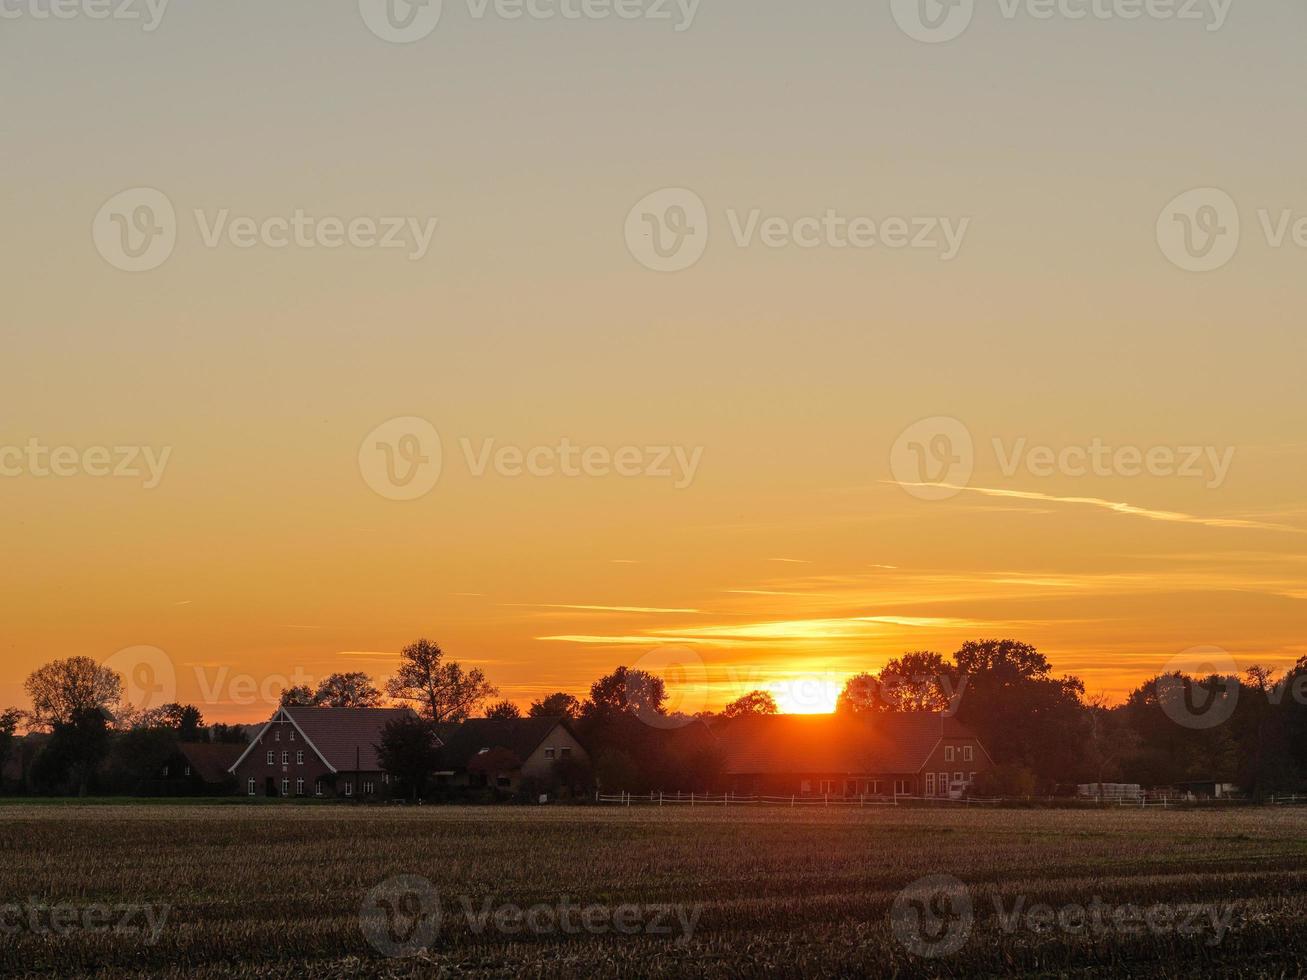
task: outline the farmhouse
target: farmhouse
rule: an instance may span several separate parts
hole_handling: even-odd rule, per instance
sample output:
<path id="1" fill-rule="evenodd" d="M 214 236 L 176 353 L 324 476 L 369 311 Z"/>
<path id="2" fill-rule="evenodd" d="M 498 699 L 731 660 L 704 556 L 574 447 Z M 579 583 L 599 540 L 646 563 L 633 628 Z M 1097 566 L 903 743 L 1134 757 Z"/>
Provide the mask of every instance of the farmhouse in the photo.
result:
<path id="1" fill-rule="evenodd" d="M 160 773 L 159 790 L 163 795 L 180 796 L 218 795 L 231 792 L 234 778 L 229 771 L 243 753 L 244 745 L 227 743 L 185 742 L 178 744 L 175 751 L 165 762 Z"/>
<path id="2" fill-rule="evenodd" d="M 237 792 L 250 796 L 370 798 L 385 795 L 390 779 L 382 770 L 376 751 L 387 722 L 412 712 L 407 708 L 346 708 L 288 706 L 280 707 L 228 771 L 236 777 Z"/>
<path id="3" fill-rule="evenodd" d="M 443 785 L 476 789 L 487 788 L 507 793 L 534 787 L 542 791 L 576 789 L 583 780 L 582 774 L 589 765 L 589 756 L 574 734 L 568 721 L 560 717 L 513 719 L 473 719 L 440 728 L 442 768 L 437 780 Z"/>
<path id="4" fill-rule="evenodd" d="M 954 718 L 931 712 L 906 712 L 853 716 L 843 714 L 747 716 L 714 726 L 722 747 L 726 780 L 732 792 L 744 795 L 821 796 L 958 796 L 982 773 L 994 764 L 975 734 Z"/>

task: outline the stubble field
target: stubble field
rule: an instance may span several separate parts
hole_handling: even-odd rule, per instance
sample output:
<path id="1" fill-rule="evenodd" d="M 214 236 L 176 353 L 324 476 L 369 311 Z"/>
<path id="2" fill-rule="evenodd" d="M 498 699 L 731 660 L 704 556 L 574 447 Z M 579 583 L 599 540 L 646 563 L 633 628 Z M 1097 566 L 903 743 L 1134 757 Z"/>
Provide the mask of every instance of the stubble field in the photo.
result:
<path id="1" fill-rule="evenodd" d="M 903 808 L 852 812 L 689 808 L 379 808 L 279 805 L 13 805 L 0 806 L 0 974 L 228 976 L 789 976 L 1148 975 L 1297 976 L 1307 973 L 1307 808 L 1210 811 L 940 811 Z"/>

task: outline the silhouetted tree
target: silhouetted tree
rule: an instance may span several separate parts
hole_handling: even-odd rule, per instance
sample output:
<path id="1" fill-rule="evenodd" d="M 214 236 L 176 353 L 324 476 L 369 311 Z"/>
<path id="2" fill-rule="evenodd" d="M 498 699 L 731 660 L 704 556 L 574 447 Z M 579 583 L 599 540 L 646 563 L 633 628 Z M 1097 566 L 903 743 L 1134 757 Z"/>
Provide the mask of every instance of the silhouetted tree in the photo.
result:
<path id="1" fill-rule="evenodd" d="M 485 718 L 499 720 L 512 720 L 521 718 L 521 711 L 512 701 L 502 700 L 490 706 L 485 713 Z"/>
<path id="2" fill-rule="evenodd" d="M 316 706 L 357 708 L 380 706 L 382 699 L 382 694 L 365 672 L 356 671 L 343 673 L 333 673 L 321 681 L 313 695 L 311 703 Z"/>
<path id="3" fill-rule="evenodd" d="M 417 800 L 424 792 L 430 776 L 439 768 L 440 760 L 438 744 L 432 723 L 407 712 L 384 725 L 377 751 L 381 768 L 411 793 L 412 799 Z"/>
<path id="4" fill-rule="evenodd" d="M 774 698 L 770 693 L 760 690 L 755 690 L 727 704 L 720 714 L 723 719 L 731 719 L 748 716 L 767 715 L 775 715 L 779 710 Z"/>
<path id="5" fill-rule="evenodd" d="M 30 717 L 33 725 L 43 728 L 70 723 L 81 713 L 92 711 L 113 712 L 122 698 L 122 677 L 88 657 L 78 656 L 52 662 L 39 668 L 26 679 L 24 687 L 32 703 Z"/>
<path id="6" fill-rule="evenodd" d="M 393 698 L 413 702 L 428 720 L 435 722 L 454 722 L 466 720 L 481 703 L 498 693 L 479 668 L 464 669 L 458 662 L 444 660 L 443 652 L 438 645 L 423 638 L 401 650 L 402 660 L 397 672 L 387 683 L 387 693 Z"/>
<path id="7" fill-rule="evenodd" d="M 308 685 L 294 685 L 283 690 L 280 697 L 280 706 L 313 706 L 315 693 Z"/>
<path id="8" fill-rule="evenodd" d="M 532 702 L 528 710 L 528 717 L 561 717 L 571 719 L 578 717 L 581 709 L 581 705 L 578 699 L 572 695 L 564 692 L 557 692 Z"/>

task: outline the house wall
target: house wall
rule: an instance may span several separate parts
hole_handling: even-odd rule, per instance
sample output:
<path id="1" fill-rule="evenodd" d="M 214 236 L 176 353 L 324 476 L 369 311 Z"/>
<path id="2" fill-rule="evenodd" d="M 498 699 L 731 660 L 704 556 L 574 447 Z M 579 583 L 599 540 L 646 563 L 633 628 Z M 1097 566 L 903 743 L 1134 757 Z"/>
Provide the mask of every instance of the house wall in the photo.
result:
<path id="1" fill-rule="evenodd" d="M 941 787 L 941 774 L 947 774 L 947 786 L 952 786 L 959 777 L 967 785 L 982 773 L 993 768 L 993 764 L 976 738 L 943 738 L 921 770 L 919 791 L 917 795 L 947 795 L 949 789 Z M 967 760 L 968 748 L 971 758 Z"/>
<path id="2" fill-rule="evenodd" d="M 254 779 L 254 796 L 259 797 L 318 798 L 317 783 L 322 782 L 321 798 L 363 798 L 388 796 L 389 787 L 385 775 L 379 771 L 357 773 L 349 772 L 334 773 L 290 722 L 274 722 L 235 769 L 236 795 L 250 796 L 249 779 Z M 272 779 L 273 795 L 267 792 L 267 779 Z M 374 791 L 370 794 L 364 792 L 370 782 Z M 267 761 L 269 751 L 273 753 L 273 762 Z M 346 793 L 346 784 L 351 784 L 351 793 Z M 283 779 L 287 790 L 283 794 Z M 303 780 L 301 793 L 299 780 Z"/>
<path id="3" fill-rule="evenodd" d="M 589 757 L 585 750 L 566 728 L 560 724 L 554 728 L 524 763 L 521 770 L 521 777 L 547 780 L 552 777 L 554 762 L 562 758 L 564 749 L 568 749 L 573 760 L 589 764 Z"/>

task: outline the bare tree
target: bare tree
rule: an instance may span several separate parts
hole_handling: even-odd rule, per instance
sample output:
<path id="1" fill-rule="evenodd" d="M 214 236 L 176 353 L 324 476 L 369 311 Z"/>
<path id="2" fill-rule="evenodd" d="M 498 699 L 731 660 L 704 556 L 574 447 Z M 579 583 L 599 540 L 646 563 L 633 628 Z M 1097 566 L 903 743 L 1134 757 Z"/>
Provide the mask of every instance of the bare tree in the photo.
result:
<path id="1" fill-rule="evenodd" d="M 386 692 L 390 697 L 415 703 L 427 719 L 434 722 L 465 721 L 482 702 L 499 693 L 479 668 L 464 669 L 457 661 L 446 661 L 439 645 L 424 638 L 405 647 L 401 652 L 402 661 L 396 674 L 386 682 Z"/>
<path id="2" fill-rule="evenodd" d="M 48 728 L 60 723 L 69 723 L 80 713 L 95 710 L 111 713 L 122 699 L 123 683 L 120 675 L 89 657 L 78 656 L 49 663 L 36 670 L 26 679 L 24 687 L 32 703 L 31 718 L 34 726 Z"/>

